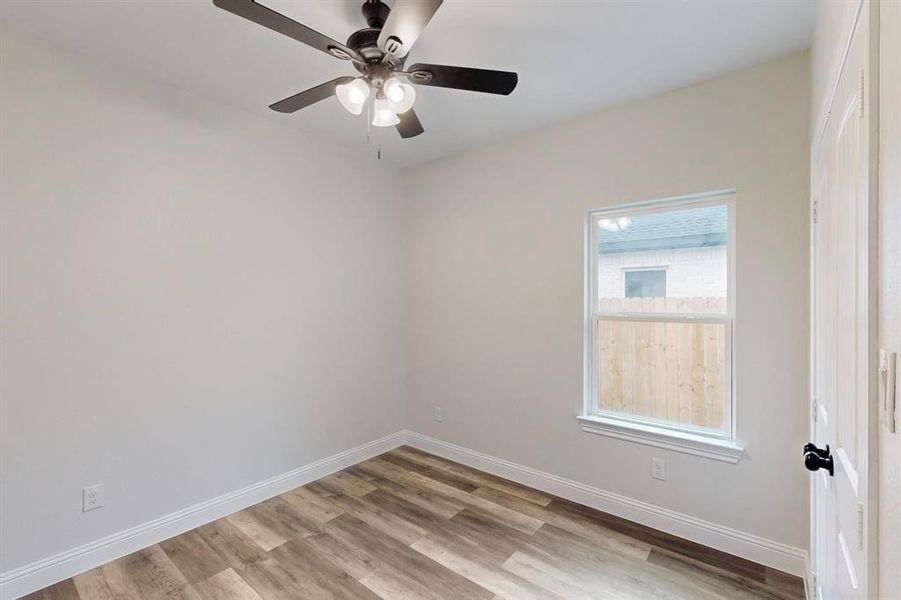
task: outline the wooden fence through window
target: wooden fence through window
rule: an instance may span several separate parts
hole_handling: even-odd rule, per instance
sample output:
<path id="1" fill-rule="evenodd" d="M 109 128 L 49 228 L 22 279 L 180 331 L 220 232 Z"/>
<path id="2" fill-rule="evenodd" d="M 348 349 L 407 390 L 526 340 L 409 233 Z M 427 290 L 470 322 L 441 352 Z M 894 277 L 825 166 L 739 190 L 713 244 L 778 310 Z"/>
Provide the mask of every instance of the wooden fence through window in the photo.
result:
<path id="1" fill-rule="evenodd" d="M 677 423 L 720 430 L 724 427 L 727 376 L 726 361 L 726 326 L 722 323 L 668 322 L 617 320 L 600 318 L 596 322 L 596 358 L 598 362 L 597 403 L 601 409 Z M 727 312 L 726 298 L 601 298 L 598 307 L 601 312 L 723 314 Z"/>

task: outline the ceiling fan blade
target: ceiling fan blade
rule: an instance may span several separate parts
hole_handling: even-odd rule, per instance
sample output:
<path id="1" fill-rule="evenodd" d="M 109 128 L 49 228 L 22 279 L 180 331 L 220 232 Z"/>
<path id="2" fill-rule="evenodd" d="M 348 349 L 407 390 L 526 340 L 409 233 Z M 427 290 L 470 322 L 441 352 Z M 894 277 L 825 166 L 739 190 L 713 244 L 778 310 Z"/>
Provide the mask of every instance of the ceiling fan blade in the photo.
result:
<path id="1" fill-rule="evenodd" d="M 413 109 L 411 109 L 406 112 L 398 115 L 400 122 L 395 126 L 400 135 L 403 139 L 414 137 L 423 133 L 424 130 L 418 118 Z"/>
<path id="2" fill-rule="evenodd" d="M 354 59 L 362 61 L 363 59 L 358 53 L 344 45 L 324 35 L 258 3 L 254 0 L 213 0 L 214 5 L 225 10 L 301 42 L 328 54 L 344 59 Z"/>
<path id="3" fill-rule="evenodd" d="M 435 13 L 442 4 L 443 0 L 395 0 L 394 4 L 382 29 L 378 39 L 379 48 L 396 59 L 405 57 Z"/>
<path id="4" fill-rule="evenodd" d="M 433 86 L 505 95 L 509 95 L 516 87 L 518 80 L 518 73 L 462 67 L 427 64 L 416 64 L 406 69 L 411 81 L 418 85 Z"/>
<path id="5" fill-rule="evenodd" d="M 275 111 L 285 113 L 292 113 L 325 99 L 335 94 L 336 85 L 352 82 L 354 77 L 340 77 L 304 91 L 277 102 L 270 105 L 270 108 Z"/>

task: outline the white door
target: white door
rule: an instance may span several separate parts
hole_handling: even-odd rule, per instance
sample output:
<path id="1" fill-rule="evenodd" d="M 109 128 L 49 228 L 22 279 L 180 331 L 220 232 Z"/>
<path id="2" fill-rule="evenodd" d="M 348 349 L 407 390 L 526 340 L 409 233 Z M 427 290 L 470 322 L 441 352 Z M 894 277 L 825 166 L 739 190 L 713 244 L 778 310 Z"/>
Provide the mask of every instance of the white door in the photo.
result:
<path id="1" fill-rule="evenodd" d="M 813 440 L 819 451 L 816 457 L 806 456 L 806 462 L 822 467 L 812 475 L 812 545 L 814 578 L 817 597 L 823 600 L 867 598 L 870 584 L 868 557 L 870 549 L 868 519 L 870 441 L 873 343 L 871 320 L 876 317 L 871 305 L 872 230 L 869 185 L 869 111 L 864 93 L 868 84 L 868 6 L 863 7 L 812 164 L 812 188 L 814 204 L 812 235 L 813 327 L 812 336 Z M 830 459 L 834 475 L 827 472 Z"/>

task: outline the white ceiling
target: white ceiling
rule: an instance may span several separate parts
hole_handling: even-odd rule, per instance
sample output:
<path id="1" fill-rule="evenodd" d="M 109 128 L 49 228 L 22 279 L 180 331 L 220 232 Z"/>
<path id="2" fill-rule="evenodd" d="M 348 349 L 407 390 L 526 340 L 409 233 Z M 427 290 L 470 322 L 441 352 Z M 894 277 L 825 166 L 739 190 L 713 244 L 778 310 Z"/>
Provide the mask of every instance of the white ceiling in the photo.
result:
<path id="1" fill-rule="evenodd" d="M 412 51 L 408 63 L 425 62 L 518 71 L 520 84 L 510 97 L 419 87 L 416 108 L 426 134 L 402 141 L 393 129 L 374 130 L 373 144 L 381 146 L 383 158 L 405 165 L 422 163 L 559 120 L 672 89 L 808 47 L 812 32 L 815 5 L 809 0 L 446 0 Z M 353 117 L 332 98 L 290 116 L 269 111 L 268 104 L 340 75 L 357 74 L 349 64 L 217 8 L 208 0 L 1 0 L 0 19 L 2 23 L 212 99 L 255 112 L 336 143 L 365 148 L 367 127 L 363 116 Z M 268 6 L 340 41 L 366 24 L 359 12 L 360 0 L 262 0 Z"/>

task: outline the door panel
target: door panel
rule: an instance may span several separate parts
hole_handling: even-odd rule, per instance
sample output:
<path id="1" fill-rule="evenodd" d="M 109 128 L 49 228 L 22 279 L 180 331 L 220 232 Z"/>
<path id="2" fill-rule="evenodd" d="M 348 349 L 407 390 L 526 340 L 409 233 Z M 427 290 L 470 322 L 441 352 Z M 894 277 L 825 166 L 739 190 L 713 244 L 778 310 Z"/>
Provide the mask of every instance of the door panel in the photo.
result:
<path id="1" fill-rule="evenodd" d="M 812 167 L 817 215 L 812 233 L 813 345 L 812 381 L 817 404 L 814 427 L 815 443 L 822 448 L 829 444 L 834 462 L 834 477 L 821 469 L 814 478 L 812 503 L 813 517 L 812 545 L 817 596 L 824 600 L 865 598 L 869 584 L 866 557 L 866 515 L 868 492 L 869 363 L 870 359 L 869 316 L 870 221 L 869 194 L 869 125 L 863 94 L 868 75 L 867 66 L 866 6 L 856 28 L 836 89 L 826 126 Z"/>

